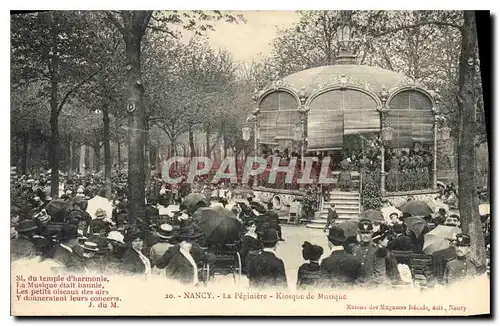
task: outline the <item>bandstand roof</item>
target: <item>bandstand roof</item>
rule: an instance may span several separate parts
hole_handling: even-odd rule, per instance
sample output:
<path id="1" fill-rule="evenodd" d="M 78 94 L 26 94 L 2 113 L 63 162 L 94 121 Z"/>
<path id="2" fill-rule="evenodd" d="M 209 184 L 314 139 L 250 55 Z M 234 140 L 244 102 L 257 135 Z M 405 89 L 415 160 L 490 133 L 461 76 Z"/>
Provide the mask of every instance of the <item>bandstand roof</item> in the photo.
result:
<path id="1" fill-rule="evenodd" d="M 389 108 L 386 120 L 394 130 L 394 138 L 388 147 L 410 147 L 415 142 L 432 142 L 433 109 L 432 95 L 410 78 L 400 73 L 373 66 L 350 64 L 333 65 L 317 67 L 297 72 L 275 82 L 259 94 L 259 116 L 261 143 L 273 144 L 282 140 L 292 139 L 293 127 L 300 118 L 299 107 L 303 104 L 307 109 L 307 128 L 308 150 L 324 150 L 341 148 L 344 135 L 355 134 L 378 133 L 380 129 L 380 114 L 377 109 L 386 103 Z"/>
<path id="2" fill-rule="evenodd" d="M 368 88 L 378 94 L 385 86 L 386 91 L 401 85 L 412 83 L 412 80 L 403 74 L 373 66 L 361 65 L 351 65 L 344 64 L 340 65 L 334 65 L 317 67 L 300 71 L 283 78 L 283 81 L 299 91 L 303 86 L 308 94 L 312 94 L 317 89 L 323 85 L 325 86 L 337 81 L 337 79 L 343 75 L 347 77 L 349 81 L 353 81 Z"/>

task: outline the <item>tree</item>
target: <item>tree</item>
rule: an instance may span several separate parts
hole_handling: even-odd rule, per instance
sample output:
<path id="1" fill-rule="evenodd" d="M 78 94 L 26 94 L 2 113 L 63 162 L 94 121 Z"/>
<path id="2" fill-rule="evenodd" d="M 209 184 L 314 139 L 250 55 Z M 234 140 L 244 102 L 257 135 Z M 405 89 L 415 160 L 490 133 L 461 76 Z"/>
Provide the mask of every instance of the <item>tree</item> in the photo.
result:
<path id="1" fill-rule="evenodd" d="M 73 11 L 52 11 L 41 13 L 13 15 L 11 19 L 11 34 L 12 82 L 15 87 L 21 87 L 27 83 L 34 81 L 41 81 L 44 89 L 40 92 L 45 96 L 50 97 L 50 114 L 51 140 L 49 148 L 49 159 L 51 170 L 55 172 L 51 176 L 51 196 L 56 198 L 58 194 L 59 148 L 60 139 L 59 130 L 59 116 L 65 105 L 72 99 L 82 86 L 90 81 L 100 69 L 99 63 L 93 60 L 92 56 L 99 47 L 99 41 L 96 37 L 95 26 L 92 22 L 92 13 Z"/>
<path id="2" fill-rule="evenodd" d="M 457 97 L 460 116 L 459 134 L 458 143 L 458 163 L 459 197 L 460 211 L 463 232 L 467 233 L 471 236 L 473 255 L 479 262 L 486 264 L 486 258 L 484 238 L 478 209 L 477 186 L 475 169 L 476 165 L 476 156 L 475 151 L 476 139 L 476 124 L 471 122 L 476 120 L 478 95 L 476 86 L 477 52 L 477 35 L 475 17 L 473 11 L 464 11 L 464 23 L 461 30 L 462 40 L 462 45 L 460 58 L 459 81 L 458 83 L 459 89 Z"/>
<path id="3" fill-rule="evenodd" d="M 144 151 L 146 118 L 143 95 L 145 90 L 142 77 L 141 56 L 141 43 L 148 27 L 152 31 L 158 31 L 176 37 L 177 34 L 171 25 L 179 25 L 188 30 L 204 31 L 213 27 L 208 24 L 198 25 L 199 21 L 203 23 L 211 20 L 224 18 L 232 23 L 238 20 L 231 15 L 223 14 L 219 11 L 213 11 L 211 15 L 201 11 L 193 11 L 189 13 L 180 13 L 176 11 L 122 11 L 118 12 L 110 11 L 105 15 L 120 32 L 125 42 L 127 86 L 127 110 L 129 115 L 128 124 L 129 165 L 128 170 L 128 197 L 130 205 L 129 212 L 129 221 L 133 226 L 137 219 L 143 220 L 145 212 L 145 198 Z"/>

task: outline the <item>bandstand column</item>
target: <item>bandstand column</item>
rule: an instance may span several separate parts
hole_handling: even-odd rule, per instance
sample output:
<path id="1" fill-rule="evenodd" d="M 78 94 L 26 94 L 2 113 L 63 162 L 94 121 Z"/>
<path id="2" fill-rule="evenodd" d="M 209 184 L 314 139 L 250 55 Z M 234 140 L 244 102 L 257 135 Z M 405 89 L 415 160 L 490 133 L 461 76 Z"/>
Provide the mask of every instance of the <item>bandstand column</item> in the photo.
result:
<path id="1" fill-rule="evenodd" d="M 438 127 L 438 122 L 439 118 L 438 111 L 437 109 L 433 109 L 434 118 L 433 137 L 433 157 L 432 178 L 432 187 L 433 189 L 437 189 L 437 149 Z"/>
<path id="2" fill-rule="evenodd" d="M 307 115 L 309 108 L 305 106 L 305 104 L 308 95 L 304 87 L 302 87 L 299 93 L 300 105 L 299 109 L 300 119 L 300 125 L 301 133 L 300 138 L 301 146 L 300 150 L 301 150 L 300 156 L 301 155 L 300 171 L 301 179 L 305 167 L 304 156 L 306 148 L 305 144 L 306 138 L 306 132 L 307 124 L 306 126 Z M 304 185 L 301 183 L 298 189 L 303 190 Z"/>
<path id="3" fill-rule="evenodd" d="M 382 197 L 386 191 L 385 182 L 386 184 L 385 159 L 385 146 L 388 141 L 392 140 L 392 133 L 393 129 L 387 126 L 387 114 L 389 109 L 386 104 L 389 94 L 385 89 L 381 89 L 380 96 L 382 106 L 377 109 L 379 111 L 381 120 L 380 145 L 381 162 L 380 181 L 380 189 Z"/>
<path id="4" fill-rule="evenodd" d="M 386 178 L 385 167 L 385 148 L 383 140 L 381 143 L 381 151 L 380 149 L 381 157 L 381 167 L 380 178 L 381 182 L 380 186 L 381 194 L 384 195 L 385 191 L 385 182 Z"/>

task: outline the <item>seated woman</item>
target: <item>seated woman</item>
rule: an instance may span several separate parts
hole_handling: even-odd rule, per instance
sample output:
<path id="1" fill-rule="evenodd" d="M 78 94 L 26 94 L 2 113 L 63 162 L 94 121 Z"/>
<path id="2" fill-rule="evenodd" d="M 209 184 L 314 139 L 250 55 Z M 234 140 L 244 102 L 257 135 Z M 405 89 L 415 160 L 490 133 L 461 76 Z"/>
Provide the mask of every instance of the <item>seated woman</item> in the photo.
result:
<path id="1" fill-rule="evenodd" d="M 198 270 L 198 265 L 204 262 L 212 263 L 215 262 L 216 258 L 213 254 L 205 253 L 196 242 L 203 234 L 196 231 L 192 225 L 181 227 L 177 236 L 180 243 L 168 249 L 156 262 L 156 266 L 160 269 L 166 268 L 165 269 L 166 278 L 178 281 L 182 284 L 188 285 L 191 284 L 195 286 L 199 283 L 200 280 Z"/>
<path id="2" fill-rule="evenodd" d="M 323 253 L 323 248 L 317 245 L 313 245 L 307 241 L 302 244 L 302 255 L 304 259 L 309 261 L 309 263 L 305 263 L 299 267 L 298 273 L 297 284 L 297 289 L 301 290 L 305 289 L 309 287 L 317 287 L 317 286 L 321 279 L 321 275 L 319 261 Z"/>

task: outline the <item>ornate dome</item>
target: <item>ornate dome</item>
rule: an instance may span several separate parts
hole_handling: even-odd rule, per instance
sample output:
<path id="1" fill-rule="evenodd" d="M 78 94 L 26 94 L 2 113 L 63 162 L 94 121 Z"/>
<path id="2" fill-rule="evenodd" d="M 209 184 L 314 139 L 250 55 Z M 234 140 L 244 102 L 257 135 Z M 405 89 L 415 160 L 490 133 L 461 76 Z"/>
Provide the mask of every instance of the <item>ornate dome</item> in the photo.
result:
<path id="1" fill-rule="evenodd" d="M 344 64 L 338 65 L 323 66 L 300 71 L 283 78 L 283 83 L 297 90 L 304 88 L 308 95 L 311 95 L 314 91 L 328 86 L 333 84 L 346 83 L 359 86 L 372 91 L 378 94 L 384 87 L 389 91 L 394 88 L 401 86 L 415 84 L 414 81 L 403 74 L 373 66 L 361 65 L 351 65 Z"/>

